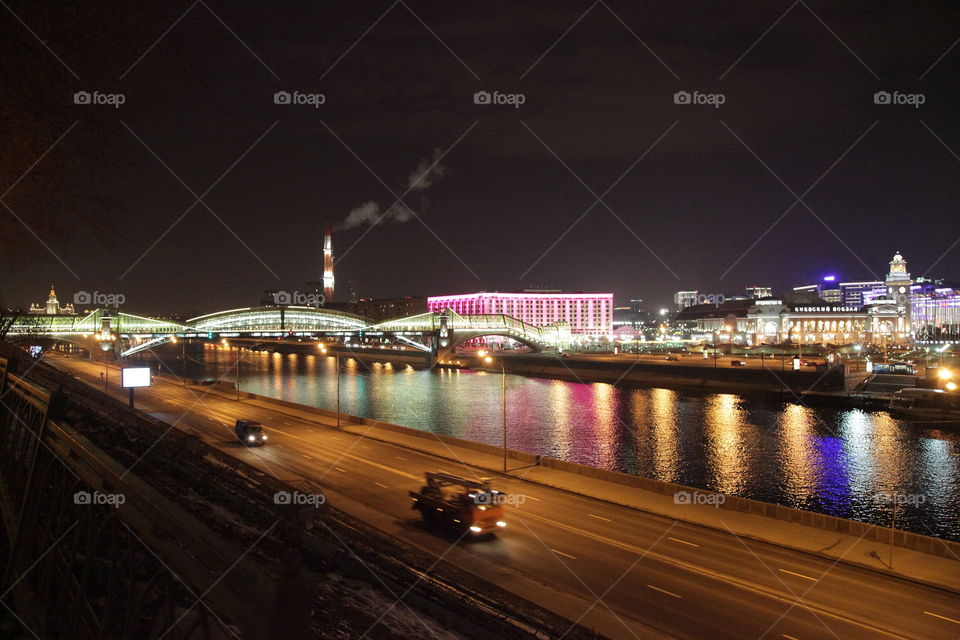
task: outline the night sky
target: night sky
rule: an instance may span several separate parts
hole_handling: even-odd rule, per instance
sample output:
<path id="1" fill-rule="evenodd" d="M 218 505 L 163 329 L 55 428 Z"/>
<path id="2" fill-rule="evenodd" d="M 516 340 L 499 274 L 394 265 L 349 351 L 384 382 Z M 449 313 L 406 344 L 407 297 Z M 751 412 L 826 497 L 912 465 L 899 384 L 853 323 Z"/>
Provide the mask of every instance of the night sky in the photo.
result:
<path id="1" fill-rule="evenodd" d="M 47 144 L 4 156 L 0 303 L 14 307 L 42 301 L 51 282 L 66 302 L 76 290 L 124 293 L 128 312 L 205 312 L 256 304 L 264 288 L 294 290 L 320 277 L 322 220 L 328 216 L 342 227 L 335 240 L 338 297 L 345 298 L 350 280 L 360 296 L 429 295 L 539 287 L 616 293 L 618 302 L 642 296 L 651 308 L 667 305 L 676 289 L 736 294 L 748 285 L 795 286 L 832 272 L 847 280 L 881 278 L 894 251 L 902 251 L 914 275 L 960 279 L 960 131 L 956 119 L 960 63 L 960 8 L 950 3 L 815 2 L 543 3 L 471 2 L 207 2 L 152 5 L 10 2 L 0 12 L 4 56 L 1 119 L 7 140 L 25 127 L 43 131 Z M 122 92 L 121 107 L 73 104 L 74 91 Z M 477 91 L 522 94 L 523 105 L 473 104 Z M 324 94 L 323 105 L 273 103 L 276 91 Z M 674 103 L 677 91 L 722 95 L 723 105 Z M 909 100 L 924 104 L 874 104 L 878 90 Z M 385 212 L 402 195 L 404 200 L 371 229 L 363 217 Z M 39 205 L 51 188 L 78 191 Z M 66 131 L 26 178 L 16 181 Z M 434 168 L 416 185 L 417 170 Z"/>

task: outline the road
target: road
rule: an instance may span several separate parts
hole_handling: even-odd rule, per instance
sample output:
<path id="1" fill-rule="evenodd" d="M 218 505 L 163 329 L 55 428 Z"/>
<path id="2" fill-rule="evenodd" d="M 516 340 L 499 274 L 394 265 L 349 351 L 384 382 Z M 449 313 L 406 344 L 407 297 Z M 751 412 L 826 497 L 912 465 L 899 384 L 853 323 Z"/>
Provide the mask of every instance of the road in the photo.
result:
<path id="1" fill-rule="evenodd" d="M 411 509 L 407 491 L 421 486 L 424 470 L 440 470 L 474 476 L 482 474 L 462 464 L 337 430 L 321 418 L 309 420 L 156 379 L 153 387 L 137 390 L 137 407 L 287 482 L 308 478 L 324 487 L 332 505 L 363 518 L 383 531 L 533 601 L 550 603 L 571 618 L 611 636 L 626 638 L 658 637 L 651 629 L 675 638 L 811 640 L 817 638 L 921 638 L 925 640 L 960 637 L 960 595 L 768 544 L 741 539 L 730 533 L 676 522 L 666 518 L 505 477 L 495 477 L 494 486 L 525 500 L 509 510 L 509 526 L 496 540 L 465 542 L 424 530 Z M 231 428 L 237 417 L 257 419 L 270 427 L 271 444 L 259 449 L 247 449 L 234 440 Z M 103 364 L 55 356 L 49 360 L 94 387 L 102 388 Z M 111 395 L 125 400 L 117 368 L 110 373 Z"/>

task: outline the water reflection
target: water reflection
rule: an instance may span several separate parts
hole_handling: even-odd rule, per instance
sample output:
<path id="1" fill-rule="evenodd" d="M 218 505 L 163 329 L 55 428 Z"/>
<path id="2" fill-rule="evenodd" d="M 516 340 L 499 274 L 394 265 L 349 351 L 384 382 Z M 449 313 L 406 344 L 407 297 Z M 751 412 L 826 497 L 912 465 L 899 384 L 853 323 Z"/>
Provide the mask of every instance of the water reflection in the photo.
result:
<path id="1" fill-rule="evenodd" d="M 727 393 L 688 397 L 668 389 L 626 389 L 600 383 L 586 384 L 507 375 L 508 444 L 528 452 L 797 507 L 888 525 L 893 514 L 891 505 L 876 499 L 882 493 L 922 496 L 922 503 L 898 506 L 897 526 L 960 540 L 960 432 L 922 429 L 897 420 L 884 412 L 809 408 L 798 404 L 762 402 Z M 368 364 L 344 357 L 339 376 L 341 411 L 499 446 L 502 440 L 501 374 L 458 370 L 423 371 L 400 365 Z M 244 353 L 241 365 L 243 390 L 335 410 L 338 373 L 334 356 Z M 234 380 L 235 352 L 210 346 L 203 351 L 204 375 Z"/>

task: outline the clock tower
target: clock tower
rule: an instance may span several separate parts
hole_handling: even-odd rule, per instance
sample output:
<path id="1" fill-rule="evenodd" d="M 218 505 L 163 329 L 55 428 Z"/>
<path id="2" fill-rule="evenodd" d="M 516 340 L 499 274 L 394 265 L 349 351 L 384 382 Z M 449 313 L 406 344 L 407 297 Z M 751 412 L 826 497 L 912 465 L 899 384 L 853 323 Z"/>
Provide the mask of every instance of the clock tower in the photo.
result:
<path id="1" fill-rule="evenodd" d="M 911 306 L 910 287 L 913 283 L 907 268 L 907 263 L 901 254 L 897 252 L 889 264 L 890 268 L 885 280 L 888 299 L 895 301 L 898 313 L 897 332 L 910 334 L 912 330 L 911 323 Z"/>

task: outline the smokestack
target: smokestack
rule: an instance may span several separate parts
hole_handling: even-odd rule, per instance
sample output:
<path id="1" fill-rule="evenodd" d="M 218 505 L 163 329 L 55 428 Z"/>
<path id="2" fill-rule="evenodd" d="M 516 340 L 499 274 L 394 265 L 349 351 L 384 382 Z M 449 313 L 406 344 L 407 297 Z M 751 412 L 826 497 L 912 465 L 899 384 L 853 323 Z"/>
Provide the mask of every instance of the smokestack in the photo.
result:
<path id="1" fill-rule="evenodd" d="M 334 264 L 332 242 L 333 225 L 331 219 L 325 219 L 324 225 L 323 262 L 324 262 L 323 277 L 323 281 L 325 304 L 334 301 Z"/>

